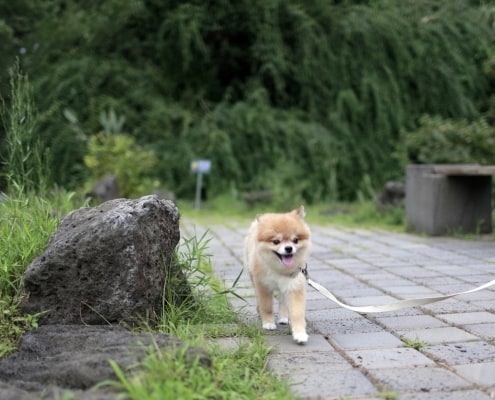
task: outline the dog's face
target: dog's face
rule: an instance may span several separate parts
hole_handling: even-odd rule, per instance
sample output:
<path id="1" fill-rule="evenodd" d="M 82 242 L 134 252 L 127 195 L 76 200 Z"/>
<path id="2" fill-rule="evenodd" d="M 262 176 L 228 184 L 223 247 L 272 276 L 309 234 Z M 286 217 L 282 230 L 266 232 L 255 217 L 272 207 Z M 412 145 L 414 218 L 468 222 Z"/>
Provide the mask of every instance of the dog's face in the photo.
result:
<path id="1" fill-rule="evenodd" d="M 290 212 L 282 214 L 264 214 L 257 217 L 258 225 L 257 245 L 259 254 L 268 265 L 282 272 L 292 273 L 298 269 L 304 267 L 309 254 L 311 245 L 310 240 L 310 231 L 304 220 L 304 209 L 302 206 Z"/>

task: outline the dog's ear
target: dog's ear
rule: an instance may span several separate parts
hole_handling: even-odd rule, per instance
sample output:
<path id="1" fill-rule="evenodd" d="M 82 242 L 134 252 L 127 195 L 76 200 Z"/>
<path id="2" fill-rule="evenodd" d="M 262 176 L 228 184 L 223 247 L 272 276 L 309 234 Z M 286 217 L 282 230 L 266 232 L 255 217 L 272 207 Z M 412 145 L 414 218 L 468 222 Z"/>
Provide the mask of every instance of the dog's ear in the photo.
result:
<path id="1" fill-rule="evenodd" d="M 264 214 L 257 214 L 255 218 L 259 223 L 261 218 Z"/>
<path id="2" fill-rule="evenodd" d="M 306 214 L 305 215 L 305 210 L 303 204 L 296 209 L 295 208 L 292 212 L 300 217 L 300 218 L 304 219 Z"/>

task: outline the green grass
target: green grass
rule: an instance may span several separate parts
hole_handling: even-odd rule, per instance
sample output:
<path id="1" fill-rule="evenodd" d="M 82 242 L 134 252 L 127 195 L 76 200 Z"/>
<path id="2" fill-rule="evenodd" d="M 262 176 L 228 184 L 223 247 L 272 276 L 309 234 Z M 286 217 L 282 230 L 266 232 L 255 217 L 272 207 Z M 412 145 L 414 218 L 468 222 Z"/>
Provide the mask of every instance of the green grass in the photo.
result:
<path id="1" fill-rule="evenodd" d="M 112 366 L 119 378 L 117 382 L 107 383 L 122 392 L 122 398 L 129 398 L 137 400 L 156 399 L 261 399 L 292 399 L 296 398 L 290 394 L 287 383 L 277 378 L 266 369 L 266 359 L 269 352 L 265 346 L 263 338 L 259 335 L 250 337 L 250 341 L 230 351 L 214 345 L 209 348 L 212 363 L 210 367 L 200 364 L 199 359 L 189 360 L 186 356 L 187 344 L 175 352 L 154 350 L 138 365 L 132 369 L 125 371 L 113 361 Z"/>
<path id="2" fill-rule="evenodd" d="M 377 208 L 374 201 L 363 201 L 355 203 L 324 202 L 317 204 L 304 204 L 306 212 L 306 218 L 309 224 L 331 225 L 366 228 L 383 228 L 398 231 L 405 231 L 405 213 L 404 208 L 398 207 L 382 211 Z M 230 222 L 247 223 L 258 214 L 268 212 L 287 212 L 301 204 L 287 204 L 286 208 L 274 207 L 268 203 L 251 207 L 230 193 L 201 203 L 203 207 L 199 210 L 193 209 L 193 201 L 179 201 L 178 205 L 182 215 L 191 217 L 205 224 L 216 224 Z"/>
<path id="3" fill-rule="evenodd" d="M 416 350 L 420 351 L 425 347 L 429 345 L 427 342 L 421 341 L 419 339 L 413 340 L 405 338 L 403 339 L 402 339 L 406 346 L 407 347 L 412 348 Z"/>
<path id="4" fill-rule="evenodd" d="M 165 291 L 163 299 L 163 312 L 158 324 L 150 326 L 145 323 L 139 328 L 135 328 L 169 333 L 183 340 L 184 346 L 176 352 L 153 349 L 145 359 L 128 370 L 112 363 L 119 379 L 113 382 L 104 382 L 118 390 L 123 398 L 143 399 L 170 398 L 199 399 L 207 398 L 242 399 L 292 399 L 287 383 L 276 377 L 266 369 L 266 362 L 269 351 L 265 346 L 262 334 L 257 326 L 245 325 L 228 305 L 227 295 L 235 295 L 235 287 L 225 288 L 211 275 L 212 268 L 208 251 L 208 235 L 200 237 L 183 238 L 176 252 L 176 259 L 190 282 L 192 291 L 187 300 L 177 305 L 174 293 Z M 4 357 L 16 349 L 20 336 L 28 330 L 37 327 L 37 315 L 22 315 L 18 310 L 22 274 L 27 266 L 42 253 L 62 216 L 73 209 L 85 204 L 73 194 L 60 191 L 45 199 L 34 195 L 26 195 L 21 192 L 0 202 L 0 246 L 6 251 L 0 252 L 0 357 Z M 213 364 L 209 367 L 184 358 L 184 351 L 191 346 L 208 347 Z M 214 339 L 227 337 L 243 338 L 241 346 L 234 349 L 226 349 L 214 344 Z"/>
<path id="5" fill-rule="evenodd" d="M 125 370 L 115 362 L 110 362 L 118 377 L 117 381 L 102 383 L 111 386 L 121 392 L 122 398 L 129 398 L 138 400 L 175 398 L 188 399 L 293 399 L 287 383 L 276 377 L 265 367 L 269 351 L 265 345 L 262 333 L 257 326 L 244 324 L 228 305 L 227 295 L 235 295 L 235 285 L 231 288 L 224 288 L 211 274 L 210 256 L 207 252 L 209 239 L 206 234 L 201 237 L 183 238 L 176 252 L 176 258 L 191 285 L 192 293 L 189 299 L 177 305 L 172 293 L 164 292 L 164 309 L 160 323 L 155 329 L 181 338 L 183 346 L 176 351 L 152 349 L 144 360 L 129 370 Z M 192 361 L 186 357 L 186 349 L 195 346 L 209 349 L 212 365 L 206 366 L 199 362 L 199 358 Z M 239 347 L 223 348 L 214 342 L 216 338 L 239 338 Z"/>
<path id="6" fill-rule="evenodd" d="M 38 256 L 42 253 L 51 235 L 57 227 L 61 217 L 78 206 L 82 206 L 84 201 L 76 198 L 75 194 L 57 190 L 45 199 L 33 194 L 18 193 L 14 196 L 7 196 L 0 204 L 0 267 L 0 357 L 15 349 L 20 336 L 25 330 L 36 327 L 36 316 L 30 315 L 21 315 L 18 310 L 21 293 L 21 279 L 26 267 Z"/>

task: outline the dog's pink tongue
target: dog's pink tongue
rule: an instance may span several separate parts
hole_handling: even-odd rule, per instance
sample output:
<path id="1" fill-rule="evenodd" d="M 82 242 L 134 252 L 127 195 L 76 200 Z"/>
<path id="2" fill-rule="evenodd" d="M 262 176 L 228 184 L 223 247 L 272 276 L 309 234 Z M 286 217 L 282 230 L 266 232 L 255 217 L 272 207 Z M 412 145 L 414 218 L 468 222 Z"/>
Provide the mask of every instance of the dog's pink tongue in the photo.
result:
<path id="1" fill-rule="evenodd" d="M 287 266 L 291 266 L 293 263 L 293 256 L 282 256 L 282 260 L 283 264 Z"/>

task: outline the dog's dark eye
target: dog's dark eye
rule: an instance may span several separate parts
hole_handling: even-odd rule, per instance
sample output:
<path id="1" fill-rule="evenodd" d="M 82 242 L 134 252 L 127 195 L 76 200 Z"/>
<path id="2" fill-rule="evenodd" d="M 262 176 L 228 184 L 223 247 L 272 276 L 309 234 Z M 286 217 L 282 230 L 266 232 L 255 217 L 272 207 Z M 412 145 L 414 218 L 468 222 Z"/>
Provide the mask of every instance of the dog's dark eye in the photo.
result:
<path id="1" fill-rule="evenodd" d="M 298 242 L 298 238 L 295 238 L 292 240 L 294 244 L 297 244 Z"/>
<path id="2" fill-rule="evenodd" d="M 273 239 L 273 244 L 276 245 L 280 244 L 280 240 L 276 239 L 274 241 Z"/>

